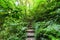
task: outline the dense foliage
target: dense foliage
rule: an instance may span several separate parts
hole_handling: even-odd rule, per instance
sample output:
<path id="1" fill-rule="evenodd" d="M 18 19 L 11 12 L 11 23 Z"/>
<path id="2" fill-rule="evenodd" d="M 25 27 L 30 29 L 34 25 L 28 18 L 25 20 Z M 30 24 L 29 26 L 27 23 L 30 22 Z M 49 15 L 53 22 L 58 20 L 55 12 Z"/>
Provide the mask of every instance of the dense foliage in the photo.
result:
<path id="1" fill-rule="evenodd" d="M 36 34 L 35 33 L 36 37 L 36 40 L 60 40 L 60 1 L 56 0 L 49 0 L 51 1 L 44 0 L 44 2 L 39 4 L 39 7 L 38 5 L 35 11 L 36 14 L 35 19 L 36 17 L 35 21 L 36 20 L 33 25 L 34 28 L 35 26 L 35 30 Z"/>
<path id="2" fill-rule="evenodd" d="M 32 25 L 35 29 L 35 36 L 37 40 L 60 40 L 60 1 L 58 0 L 0 0 L 0 39 L 5 40 L 25 40 L 26 36 L 26 30 L 30 22 L 31 24 L 32 22 Z"/>

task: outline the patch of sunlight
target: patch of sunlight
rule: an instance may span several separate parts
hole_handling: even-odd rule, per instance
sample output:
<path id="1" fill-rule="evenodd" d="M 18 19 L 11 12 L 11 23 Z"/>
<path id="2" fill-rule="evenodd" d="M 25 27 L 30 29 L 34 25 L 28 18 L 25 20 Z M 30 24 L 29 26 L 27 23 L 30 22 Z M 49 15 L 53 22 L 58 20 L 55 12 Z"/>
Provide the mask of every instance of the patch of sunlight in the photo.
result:
<path id="1" fill-rule="evenodd" d="M 15 2 L 16 7 L 17 6 L 20 5 L 20 1 L 18 0 Z"/>

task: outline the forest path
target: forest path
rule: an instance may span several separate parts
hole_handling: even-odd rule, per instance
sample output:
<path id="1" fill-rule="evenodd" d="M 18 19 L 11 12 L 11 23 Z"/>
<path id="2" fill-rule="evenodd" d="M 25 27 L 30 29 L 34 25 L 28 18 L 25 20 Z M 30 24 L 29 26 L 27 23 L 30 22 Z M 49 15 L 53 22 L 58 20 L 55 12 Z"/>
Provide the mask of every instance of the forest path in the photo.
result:
<path id="1" fill-rule="evenodd" d="M 27 36 L 26 40 L 35 40 L 35 33 L 34 28 L 30 26 L 31 27 L 28 27 L 27 31 L 26 29 L 27 35 Z"/>

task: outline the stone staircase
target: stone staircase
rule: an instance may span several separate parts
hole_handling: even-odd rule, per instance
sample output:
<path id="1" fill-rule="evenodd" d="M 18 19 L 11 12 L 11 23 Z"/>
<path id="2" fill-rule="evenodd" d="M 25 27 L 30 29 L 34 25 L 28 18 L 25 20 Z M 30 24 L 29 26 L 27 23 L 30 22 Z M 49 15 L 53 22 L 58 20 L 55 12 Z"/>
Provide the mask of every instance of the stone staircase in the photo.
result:
<path id="1" fill-rule="evenodd" d="M 35 40 L 34 32 L 35 34 L 34 28 L 30 27 L 26 30 L 27 34 L 26 33 L 27 37 L 26 40 Z"/>

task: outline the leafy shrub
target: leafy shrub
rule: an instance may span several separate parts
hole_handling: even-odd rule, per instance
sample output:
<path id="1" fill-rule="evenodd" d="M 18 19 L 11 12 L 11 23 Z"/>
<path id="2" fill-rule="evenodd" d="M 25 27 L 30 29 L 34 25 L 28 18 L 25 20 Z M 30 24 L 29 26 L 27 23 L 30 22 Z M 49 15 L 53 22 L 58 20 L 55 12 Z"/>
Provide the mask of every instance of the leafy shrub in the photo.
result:
<path id="1" fill-rule="evenodd" d="M 0 39 L 5 40 L 25 40 L 26 36 L 26 27 L 27 29 L 26 25 L 27 27 L 27 22 L 24 22 L 20 20 L 15 19 L 17 18 L 10 17 L 6 17 L 2 27 L 3 29 L 2 31 L 1 29 L 0 35 Z"/>
<path id="2" fill-rule="evenodd" d="M 46 21 L 48 22 L 45 21 L 43 22 L 39 22 L 35 23 L 35 26 L 34 24 L 36 31 L 35 29 L 36 36 L 36 40 L 38 39 L 39 40 L 60 40 L 60 24 L 58 24 L 52 21 Z"/>

